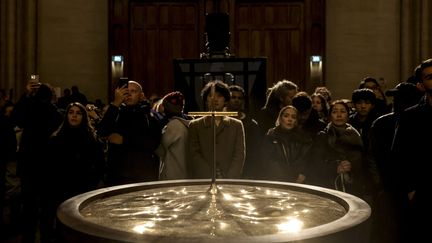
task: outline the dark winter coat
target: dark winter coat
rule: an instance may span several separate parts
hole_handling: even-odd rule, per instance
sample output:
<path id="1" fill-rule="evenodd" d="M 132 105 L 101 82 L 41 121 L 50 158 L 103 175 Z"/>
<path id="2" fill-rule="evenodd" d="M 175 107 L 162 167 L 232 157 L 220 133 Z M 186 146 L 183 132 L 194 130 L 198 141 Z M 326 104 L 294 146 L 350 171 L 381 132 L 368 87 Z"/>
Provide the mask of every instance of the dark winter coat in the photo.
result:
<path id="1" fill-rule="evenodd" d="M 113 133 L 119 133 L 123 138 L 123 144 L 109 144 L 107 164 L 107 177 L 109 185 L 158 180 L 159 168 L 159 159 L 154 152 L 160 144 L 162 126 L 158 121 L 151 113 L 149 104 L 144 103 L 134 106 L 128 106 L 122 105 L 119 109 L 111 104 L 98 125 L 98 135 L 102 137 L 106 137 Z"/>
<path id="2" fill-rule="evenodd" d="M 261 149 L 261 168 L 260 175 L 257 177 L 260 179 L 280 181 L 295 182 L 299 174 L 303 173 L 306 157 L 312 144 L 312 139 L 305 135 L 299 130 L 295 128 L 291 130 L 285 130 L 278 127 L 276 127 L 269 130 L 263 141 Z"/>
<path id="3" fill-rule="evenodd" d="M 365 173 L 366 167 L 363 160 L 363 146 L 360 134 L 358 132 L 355 128 L 348 124 L 341 128 L 329 123 L 329 125 L 322 131 L 318 134 L 311 151 L 306 171 L 306 183 L 334 189 L 336 189 L 335 183 L 338 183 L 338 189 L 341 190 L 341 186 L 337 179 L 337 167 L 341 160 L 347 160 L 351 162 L 352 169 L 349 175 L 350 179 L 346 181 L 345 186 L 346 192 L 359 196 L 363 196 L 366 192 L 365 183 Z"/>

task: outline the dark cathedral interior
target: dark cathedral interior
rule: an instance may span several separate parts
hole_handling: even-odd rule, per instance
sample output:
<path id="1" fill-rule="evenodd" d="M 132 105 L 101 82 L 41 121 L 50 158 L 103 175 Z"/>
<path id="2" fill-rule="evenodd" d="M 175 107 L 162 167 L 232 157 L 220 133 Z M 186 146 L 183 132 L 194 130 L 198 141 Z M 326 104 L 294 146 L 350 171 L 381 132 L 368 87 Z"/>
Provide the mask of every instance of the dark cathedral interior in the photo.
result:
<path id="1" fill-rule="evenodd" d="M 98 1 L 78 0 L 65 1 L 2 0 L 0 4 L 0 241 L 5 243 L 122 242 L 326 242 L 391 243 L 419 242 L 429 235 L 420 221 L 429 214 L 426 196 L 428 173 L 424 169 L 431 144 L 432 98 L 432 4 L 426 0 L 375 1 L 299 0 L 113 0 Z"/>

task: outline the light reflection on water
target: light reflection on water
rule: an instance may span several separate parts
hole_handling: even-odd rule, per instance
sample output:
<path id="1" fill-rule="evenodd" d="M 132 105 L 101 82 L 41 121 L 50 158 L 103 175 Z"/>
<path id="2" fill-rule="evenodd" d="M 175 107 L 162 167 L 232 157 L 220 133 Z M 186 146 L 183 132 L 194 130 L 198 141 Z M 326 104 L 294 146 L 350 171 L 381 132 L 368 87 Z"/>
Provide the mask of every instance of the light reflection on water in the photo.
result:
<path id="1" fill-rule="evenodd" d="M 344 207 L 332 200 L 312 194 L 289 190 L 243 185 L 219 185 L 217 194 L 213 195 L 208 192 L 208 185 L 191 185 L 165 188 L 150 189 L 118 195 L 94 201 L 81 210 L 81 214 L 89 221 L 107 227 L 133 233 L 156 235 L 175 236 L 183 235 L 200 237 L 205 236 L 211 237 L 216 236 L 257 236 L 281 233 L 293 233 L 309 228 L 328 223 L 342 217 L 347 213 Z"/>

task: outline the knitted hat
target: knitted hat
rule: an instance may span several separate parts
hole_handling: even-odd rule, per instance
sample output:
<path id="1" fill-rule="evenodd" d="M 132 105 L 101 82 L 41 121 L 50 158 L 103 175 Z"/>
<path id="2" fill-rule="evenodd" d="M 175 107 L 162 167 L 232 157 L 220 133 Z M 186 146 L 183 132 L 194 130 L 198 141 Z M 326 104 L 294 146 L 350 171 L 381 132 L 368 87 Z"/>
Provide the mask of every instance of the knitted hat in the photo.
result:
<path id="1" fill-rule="evenodd" d="M 183 94 L 180 92 L 177 91 L 169 93 L 163 97 L 163 102 L 162 102 L 164 109 L 165 114 L 168 115 L 172 114 L 173 115 L 182 115 L 183 108 L 185 103 Z"/>

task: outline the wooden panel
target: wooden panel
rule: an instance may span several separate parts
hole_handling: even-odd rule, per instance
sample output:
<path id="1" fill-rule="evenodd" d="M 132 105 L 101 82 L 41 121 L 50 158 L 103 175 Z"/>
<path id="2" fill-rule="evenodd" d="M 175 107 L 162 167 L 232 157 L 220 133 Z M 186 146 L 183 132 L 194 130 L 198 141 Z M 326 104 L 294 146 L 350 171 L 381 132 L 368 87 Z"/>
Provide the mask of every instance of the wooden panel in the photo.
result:
<path id="1" fill-rule="evenodd" d="M 185 6 L 184 11 L 184 25 L 191 25 L 195 26 L 196 25 L 197 17 L 197 11 L 196 7 L 192 5 L 187 5 L 189 6 Z"/>
<path id="2" fill-rule="evenodd" d="M 184 6 L 172 6 L 170 10 L 172 20 L 171 20 L 170 24 L 174 25 L 178 25 L 177 28 L 183 26 L 184 24 L 184 14 L 185 14 L 184 10 Z"/>
<path id="3" fill-rule="evenodd" d="M 242 1 L 238 1 L 236 5 L 236 28 L 234 32 L 238 37 L 235 45 L 237 50 L 240 50 L 238 54 L 241 57 L 249 57 L 244 54 L 256 56 L 264 56 L 268 57 L 268 64 L 267 83 L 269 87 L 275 82 L 284 78 L 296 82 L 302 89 L 305 85 L 308 75 L 306 70 L 307 62 L 306 50 L 304 41 L 305 29 L 304 25 L 305 9 L 304 1 L 290 1 L 284 2 L 278 1 L 272 2 Z M 243 46 L 250 47 L 251 51 L 247 52 Z"/>
<path id="4" fill-rule="evenodd" d="M 160 6 L 159 25 L 162 26 L 166 26 L 170 24 L 170 7 L 168 6 Z M 158 11 L 155 8 L 154 12 Z"/>
<path id="5" fill-rule="evenodd" d="M 286 31 L 283 30 L 279 31 L 275 31 L 274 34 L 274 49 L 272 54 L 274 61 L 275 64 L 280 64 L 276 66 L 279 67 L 273 71 L 276 79 L 278 80 L 283 79 L 290 70 L 290 69 L 289 65 L 285 65 L 287 64 L 287 60 L 289 61 L 291 58 L 290 52 L 289 54 L 290 46 L 289 31 L 285 30 Z M 276 80 L 273 81 L 276 82 Z"/>
<path id="6" fill-rule="evenodd" d="M 304 51 L 304 44 L 301 30 L 293 30 L 291 31 L 290 32 L 290 46 L 289 50 L 290 58 L 290 63 L 288 63 L 288 64 L 290 68 L 290 73 L 294 80 L 299 80 L 304 83 L 306 75 L 305 70 L 305 65 L 303 65 L 303 62 L 305 58 Z"/>
<path id="7" fill-rule="evenodd" d="M 132 76 L 135 79 L 142 80 L 144 84 L 145 92 L 149 95 L 155 92 L 156 81 L 158 82 L 157 70 L 160 54 L 158 37 L 158 31 L 150 28 L 145 32 L 145 40 L 144 45 L 138 45 L 143 48 L 139 51 L 142 53 L 133 51 L 131 52 L 131 56 L 136 54 L 140 54 L 145 57 L 144 62 L 138 63 L 138 70 L 134 69 L 130 71 L 133 71 Z M 137 71 L 138 73 L 141 65 L 143 65 L 145 71 L 144 76 L 140 76 L 136 77 L 134 72 Z"/>
<path id="8" fill-rule="evenodd" d="M 292 0 L 288 1 L 272 0 L 175 0 L 110 0 L 110 23 L 109 27 L 110 55 L 121 54 L 125 55 L 124 75 L 145 82 L 144 87 L 162 95 L 173 88 L 173 73 L 171 61 L 174 57 L 193 58 L 198 58 L 200 53 L 204 48 L 204 37 L 203 33 L 205 12 L 212 12 L 216 1 L 220 3 L 220 11 L 230 13 L 231 53 L 238 57 L 252 57 L 267 56 L 267 86 L 280 79 L 285 78 L 290 79 L 299 84 L 302 89 L 311 90 L 313 85 L 309 80 L 309 56 L 317 54 L 324 56 L 324 44 L 325 29 L 324 20 L 325 0 Z"/>
<path id="9" fill-rule="evenodd" d="M 258 56 L 271 57 L 275 55 L 273 42 L 275 38 L 274 36 L 274 32 L 269 30 L 268 31 L 264 31 L 264 45 L 263 54 L 259 53 L 255 54 Z M 268 58 L 267 61 L 267 84 L 268 84 L 270 80 L 272 84 L 276 78 L 274 77 L 275 73 L 274 71 L 276 68 L 276 63 L 274 59 L 275 58 Z"/>
<path id="10" fill-rule="evenodd" d="M 238 40 L 239 43 L 243 43 L 237 47 L 238 52 L 237 55 L 240 56 L 248 56 L 249 54 L 249 50 L 253 49 L 251 47 L 250 49 L 249 35 L 249 31 L 245 30 L 241 30 L 237 32 Z"/>
<path id="11" fill-rule="evenodd" d="M 141 53 L 138 55 L 133 55 L 133 58 L 130 62 L 130 66 L 129 64 L 131 70 L 136 70 L 136 76 L 145 76 L 145 70 L 142 68 L 141 63 L 144 63 L 146 59 L 145 58 L 147 57 L 147 53 Z M 141 45 L 145 45 L 146 41 L 146 34 L 144 30 L 138 31 L 138 30 L 134 32 L 134 37 L 131 41 L 130 46 L 131 50 L 136 50 L 141 49 L 140 47 Z M 125 72 L 124 76 L 127 76 L 132 79 L 136 78 L 128 75 L 130 74 L 126 73 Z"/>
<path id="12" fill-rule="evenodd" d="M 237 16 L 236 17 L 237 25 L 239 29 L 244 28 L 248 23 L 250 18 L 249 15 L 249 10 L 248 6 L 244 6 L 240 5 L 241 6 L 237 6 L 236 12 Z"/>
<path id="13" fill-rule="evenodd" d="M 135 2 L 131 3 L 130 48 L 131 69 L 129 72 L 129 77 L 142 82 L 147 96 L 155 93 L 161 96 L 174 90 L 173 75 L 173 58 L 179 57 L 188 58 L 195 58 L 199 57 L 199 6 L 197 1 L 191 2 L 176 1 L 172 2 L 146 1 L 148 2 Z"/>
<path id="14" fill-rule="evenodd" d="M 264 9 L 264 15 L 265 17 L 261 23 L 265 23 L 263 24 L 270 26 L 274 24 L 275 24 L 274 17 L 274 12 L 275 8 L 272 6 L 266 6 Z"/>
<path id="15" fill-rule="evenodd" d="M 119 25 L 115 25 L 111 28 L 112 38 L 112 43 L 111 50 L 114 52 L 119 52 L 113 54 L 119 54 L 122 53 L 118 50 L 122 50 L 125 46 L 127 47 L 129 43 L 127 37 L 125 40 L 124 36 L 128 34 L 128 28 L 125 26 Z"/>
<path id="16" fill-rule="evenodd" d="M 275 23 L 277 23 L 281 24 L 286 25 L 290 22 L 289 17 L 290 17 L 289 12 L 289 7 L 287 6 L 280 6 L 274 10 L 276 11 L 275 15 Z"/>
<path id="17" fill-rule="evenodd" d="M 110 12 L 110 21 L 113 23 L 121 23 L 126 21 L 127 24 L 128 8 L 128 0 L 113 0 L 111 1 Z"/>
<path id="18" fill-rule="evenodd" d="M 292 4 L 294 5 L 290 7 L 287 13 L 288 13 L 289 19 L 289 24 L 295 25 L 296 26 L 300 26 L 303 22 L 304 15 L 303 12 L 303 6 L 298 4 Z"/>
<path id="19" fill-rule="evenodd" d="M 304 41 L 306 44 L 305 49 L 305 53 L 306 57 L 310 57 L 312 55 L 321 55 L 323 58 L 325 64 L 325 23 L 324 19 L 325 7 L 325 0 L 305 0 L 305 15 L 304 20 L 305 30 Z M 308 79 L 305 85 L 305 90 L 314 90 L 315 87 L 325 85 L 323 77 L 325 77 L 325 65 L 324 63 L 323 68 L 322 78 L 318 78 L 310 79 L 310 68 L 308 67 L 304 70 L 308 75 Z"/>

